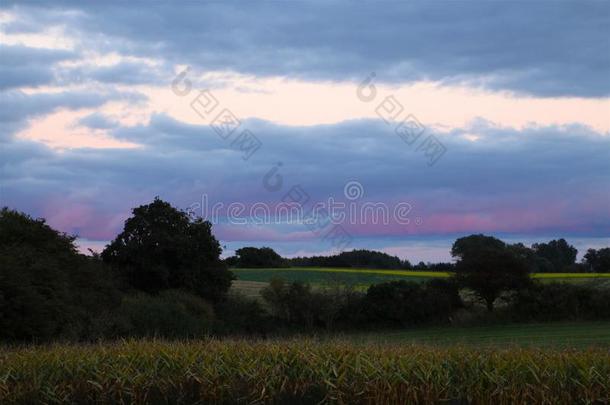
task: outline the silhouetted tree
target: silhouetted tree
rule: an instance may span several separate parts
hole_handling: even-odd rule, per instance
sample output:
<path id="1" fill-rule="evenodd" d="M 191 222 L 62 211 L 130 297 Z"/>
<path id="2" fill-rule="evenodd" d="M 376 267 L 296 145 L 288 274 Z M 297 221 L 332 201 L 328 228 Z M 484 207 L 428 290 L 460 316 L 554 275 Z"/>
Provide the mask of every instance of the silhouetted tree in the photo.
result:
<path id="1" fill-rule="evenodd" d="M 530 284 L 529 269 L 525 259 L 498 239 L 483 235 L 472 235 L 467 237 L 459 238 L 453 244 L 451 252 L 452 256 L 458 259 L 456 263 L 454 276 L 457 283 L 461 286 L 472 289 L 477 296 L 484 301 L 489 311 L 493 310 L 495 300 L 499 297 L 502 292 L 510 290 L 516 290 Z"/>
<path id="2" fill-rule="evenodd" d="M 603 248 L 598 250 L 594 249 L 588 249 L 587 253 L 583 256 L 585 266 L 587 267 L 588 271 L 600 273 L 605 272 L 610 272 L 610 248 Z"/>
<path id="3" fill-rule="evenodd" d="M 578 251 L 574 246 L 568 244 L 564 238 L 557 240 L 552 240 L 547 243 L 532 244 L 532 248 L 538 257 L 548 260 L 552 265 L 554 271 L 559 272 L 565 271 L 566 268 L 571 266 L 575 263 Z"/>
<path id="4" fill-rule="evenodd" d="M 102 311 L 118 304 L 119 300 L 110 272 L 97 260 L 78 253 L 74 244 L 74 237 L 58 232 L 47 225 L 43 219 L 33 219 L 25 214 L 4 208 L 0 212 L 0 338 L 7 340 L 45 340 L 58 337 L 80 338 L 86 334 L 92 320 Z"/>
<path id="5" fill-rule="evenodd" d="M 331 267 L 345 267 L 366 268 L 393 269 L 410 268 L 411 264 L 408 260 L 402 261 L 396 256 L 392 256 L 382 252 L 360 249 L 340 253 L 339 255 L 325 256 L 300 257 L 289 259 L 289 263 L 294 266 Z"/>
<path id="6" fill-rule="evenodd" d="M 229 267 L 234 267 L 238 264 L 238 260 L 237 256 L 231 256 L 224 259 L 224 263 Z"/>
<path id="7" fill-rule="evenodd" d="M 272 268 L 281 267 L 287 267 L 288 265 L 285 259 L 284 259 L 272 249 L 268 247 L 257 248 L 253 247 L 245 247 L 235 251 L 236 255 L 235 266 L 242 268 L 263 268 L 268 267 Z"/>
<path id="8" fill-rule="evenodd" d="M 198 219 L 192 221 L 186 213 L 178 210 L 156 197 L 153 202 L 133 209 L 133 216 L 126 220 L 123 230 L 102 253 L 102 257 L 105 262 L 117 268 L 130 287 L 150 293 L 155 293 L 168 289 L 183 289 L 194 293 L 205 299 L 218 302 L 229 289 L 233 277 L 220 258 L 221 247 L 211 231 L 211 222 Z"/>

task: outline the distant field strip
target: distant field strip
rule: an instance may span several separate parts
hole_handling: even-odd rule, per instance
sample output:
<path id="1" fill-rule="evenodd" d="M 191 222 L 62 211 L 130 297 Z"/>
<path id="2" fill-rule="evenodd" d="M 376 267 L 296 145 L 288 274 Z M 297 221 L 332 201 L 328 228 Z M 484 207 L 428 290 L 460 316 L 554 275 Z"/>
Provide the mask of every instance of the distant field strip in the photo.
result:
<path id="1" fill-rule="evenodd" d="M 444 272 L 416 271 L 400 270 L 376 269 L 338 268 L 307 267 L 293 267 L 289 268 L 239 268 L 231 269 L 240 281 L 267 282 L 274 277 L 280 277 L 290 282 L 295 281 L 301 281 L 316 284 L 325 284 L 334 281 L 362 286 L 396 280 L 404 280 L 422 282 L 434 278 L 449 278 L 452 273 Z M 536 273 L 531 277 L 545 281 L 564 281 L 585 282 L 590 280 L 601 279 L 610 280 L 610 273 Z"/>
<path id="2" fill-rule="evenodd" d="M 487 326 L 415 328 L 410 330 L 351 335 L 351 339 L 356 342 L 405 343 L 429 344 L 442 346 L 458 344 L 482 346 L 504 347 L 513 345 L 523 347 L 562 347 L 583 348 L 593 346 L 610 347 L 610 322 L 555 322 L 551 323 L 516 324 Z"/>
<path id="3" fill-rule="evenodd" d="M 545 279 L 568 278 L 580 278 L 584 279 L 591 278 L 605 278 L 610 279 L 610 273 L 536 273 L 532 274 L 533 278 Z"/>
<path id="4" fill-rule="evenodd" d="M 451 273 L 445 272 L 417 271 L 399 270 L 377 269 L 353 268 L 333 268 L 311 267 L 290 267 L 289 271 L 315 271 L 339 273 L 366 273 L 371 274 L 396 275 L 406 277 L 447 277 L 451 276 Z"/>

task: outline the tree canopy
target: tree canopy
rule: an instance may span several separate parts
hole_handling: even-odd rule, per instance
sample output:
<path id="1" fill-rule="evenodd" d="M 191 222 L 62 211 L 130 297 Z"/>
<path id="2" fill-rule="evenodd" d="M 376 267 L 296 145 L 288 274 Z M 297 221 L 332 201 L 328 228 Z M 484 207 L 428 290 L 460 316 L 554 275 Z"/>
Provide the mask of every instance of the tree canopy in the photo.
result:
<path id="1" fill-rule="evenodd" d="M 592 272 L 604 273 L 610 272 L 610 248 L 602 248 L 600 249 L 588 249 L 587 253 L 583 257 L 585 266 Z"/>
<path id="2" fill-rule="evenodd" d="M 0 309 L 0 337 L 9 340 L 21 340 L 44 339 L 61 336 L 66 337 L 78 337 L 85 333 L 92 313 L 97 313 L 101 308 L 113 306 L 118 299 L 112 278 L 100 265 L 96 259 L 79 254 L 74 244 L 74 237 L 58 232 L 47 225 L 43 219 L 35 219 L 19 212 L 3 208 L 0 212 Z"/>
<path id="3" fill-rule="evenodd" d="M 562 272 L 567 268 L 575 264 L 578 251 L 575 247 L 567 243 L 565 239 L 562 238 L 558 240 L 552 240 L 547 243 L 540 243 L 532 245 L 532 248 L 535 252 L 537 256 L 546 260 L 551 263 L 554 272 Z"/>
<path id="4" fill-rule="evenodd" d="M 169 289 L 184 289 L 211 301 L 219 301 L 229 289 L 233 276 L 220 259 L 221 249 L 220 244 L 211 232 L 211 223 L 201 219 L 191 220 L 186 213 L 178 210 L 166 202 L 156 198 L 152 203 L 134 208 L 132 217 L 126 220 L 123 231 L 106 247 L 101 256 L 106 263 L 116 268 L 130 287 L 150 293 L 156 293 Z"/>
<path id="5" fill-rule="evenodd" d="M 289 259 L 290 264 L 294 266 L 308 266 L 331 267 L 344 267 L 367 268 L 390 269 L 406 269 L 411 268 L 411 264 L 407 260 L 401 261 L 398 257 L 389 255 L 385 253 L 363 249 L 347 251 L 336 255 L 328 256 L 296 257 L 298 258 Z"/>
<path id="6" fill-rule="evenodd" d="M 495 300 L 505 291 L 518 289 L 530 284 L 529 269 L 526 260 L 508 245 L 496 238 L 479 234 L 457 239 L 453 245 L 451 253 L 457 259 L 454 276 L 458 284 L 471 290 L 481 299 L 485 302 L 489 311 L 493 310 Z"/>
<path id="7" fill-rule="evenodd" d="M 285 259 L 284 259 L 272 249 L 268 247 L 257 248 L 255 247 L 245 247 L 236 250 L 236 256 L 227 260 L 227 262 L 237 267 L 246 268 L 266 268 L 287 267 L 288 265 Z"/>

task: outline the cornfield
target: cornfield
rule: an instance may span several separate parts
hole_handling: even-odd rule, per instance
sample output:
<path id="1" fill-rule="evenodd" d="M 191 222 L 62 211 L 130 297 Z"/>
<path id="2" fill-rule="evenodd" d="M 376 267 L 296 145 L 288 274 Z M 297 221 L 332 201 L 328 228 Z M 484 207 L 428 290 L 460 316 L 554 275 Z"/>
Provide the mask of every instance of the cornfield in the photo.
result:
<path id="1" fill-rule="evenodd" d="M 513 404 L 589 404 L 610 402 L 610 353 L 607 349 L 569 350 L 509 348 L 477 350 L 473 348 L 455 346 L 444 348 L 419 345 L 364 345 L 342 341 L 322 342 L 304 339 L 267 341 L 229 340 L 211 340 L 171 342 L 153 340 L 95 344 L 6 347 L 0 349 L 0 403 L 105 403 L 119 404 L 170 403 L 297 403 L 382 404 L 432 403 Z"/>

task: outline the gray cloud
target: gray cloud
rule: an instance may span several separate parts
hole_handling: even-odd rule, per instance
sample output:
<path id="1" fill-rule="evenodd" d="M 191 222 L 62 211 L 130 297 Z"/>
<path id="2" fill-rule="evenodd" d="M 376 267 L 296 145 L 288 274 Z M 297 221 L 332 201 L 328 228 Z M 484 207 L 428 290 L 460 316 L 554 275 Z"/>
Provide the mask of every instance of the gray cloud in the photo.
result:
<path id="1" fill-rule="evenodd" d="M 70 30 L 96 49 L 120 50 L 124 53 L 157 58 L 173 63 L 191 64 L 202 70 L 227 69 L 260 75 L 283 75 L 318 80 L 360 79 L 371 71 L 377 71 L 380 80 L 406 82 L 424 79 L 447 82 L 465 82 L 479 86 L 544 96 L 570 96 L 601 97 L 610 95 L 610 2 L 550 2 L 508 3 L 472 1 L 468 2 L 309 3 L 293 2 L 280 7 L 277 3 L 153 3 L 143 13 L 139 6 L 122 3 L 60 3 L 55 9 L 74 9 L 77 13 L 57 13 L 55 23 L 70 22 Z M 128 72 L 133 66 L 122 66 L 100 75 L 102 80 L 132 80 L 142 75 Z M 40 8 L 14 6 L 26 18 L 48 18 Z M 9 23 L 8 28 L 18 30 Z"/>
<path id="2" fill-rule="evenodd" d="M 50 113 L 61 108 L 75 110 L 100 106 L 111 100 L 129 100 L 135 103 L 143 102 L 147 98 L 139 93 L 110 91 L 93 93 L 81 91 L 67 91 L 56 93 L 45 93 L 25 94 L 19 90 L 0 92 L 0 140 L 9 138 L 26 125 L 28 119 Z"/>
<path id="3" fill-rule="evenodd" d="M 93 129 L 110 129 L 118 127 L 118 123 L 110 119 L 101 113 L 95 112 L 79 120 L 79 125 L 83 125 Z"/>
<path id="4" fill-rule="evenodd" d="M 481 121 L 470 127 L 436 135 L 449 148 L 446 154 L 434 167 L 428 167 L 424 155 L 403 143 L 384 123 L 367 120 L 304 128 L 284 127 L 257 120 L 247 120 L 243 124 L 261 139 L 264 147 L 245 163 L 238 152 L 206 126 L 186 125 L 163 115 L 155 115 L 149 124 L 111 130 L 117 138 L 139 143 L 141 148 L 108 150 L 77 149 L 56 153 L 39 145 L 13 140 L 5 149 L 12 158 L 4 164 L 5 181 L 4 198 L 9 205 L 17 207 L 30 206 L 34 213 L 44 212 L 46 204 L 55 196 L 88 206 L 94 213 L 127 213 L 132 206 L 145 202 L 158 195 L 184 208 L 200 200 L 202 192 L 219 202 L 277 202 L 289 187 L 300 183 L 316 202 L 330 197 L 342 198 L 344 183 L 354 179 L 362 183 L 369 201 L 409 201 L 423 219 L 446 215 L 455 215 L 497 218 L 496 228 L 501 232 L 519 232 L 536 235 L 554 233 L 561 235 L 607 235 L 610 230 L 610 217 L 607 208 L 610 204 L 610 138 L 580 126 L 528 128 L 522 131 L 498 128 Z M 283 162 L 284 192 L 270 193 L 262 188 L 262 178 L 277 161 Z M 94 235 L 111 235 L 121 223 L 107 220 L 105 225 L 80 225 L 79 230 L 83 236 L 94 239 Z M 540 215 L 538 225 L 514 217 L 526 213 Z M 445 234 L 443 229 L 421 228 L 424 235 Z M 477 231 L 479 225 L 465 222 L 459 229 Z M 481 137 L 475 143 L 463 136 L 474 132 Z M 368 229 L 354 229 L 355 234 L 367 235 Z M 522 223 L 521 228 L 513 229 L 516 223 Z"/>
<path id="5" fill-rule="evenodd" d="M 25 86 L 31 87 L 35 87 L 53 82 L 55 78 L 53 64 L 60 61 L 72 58 L 76 55 L 70 51 L 44 49 L 21 46 L 14 46 L 0 45 L 0 90 L 12 89 Z"/>

